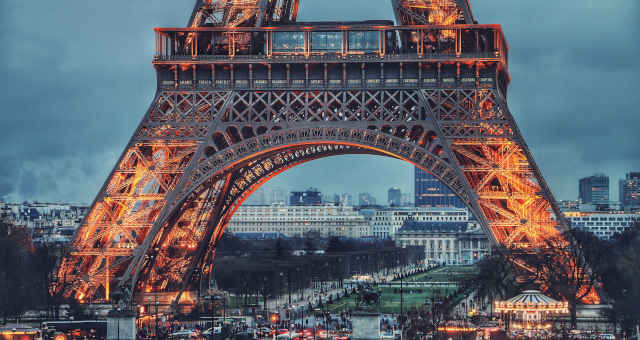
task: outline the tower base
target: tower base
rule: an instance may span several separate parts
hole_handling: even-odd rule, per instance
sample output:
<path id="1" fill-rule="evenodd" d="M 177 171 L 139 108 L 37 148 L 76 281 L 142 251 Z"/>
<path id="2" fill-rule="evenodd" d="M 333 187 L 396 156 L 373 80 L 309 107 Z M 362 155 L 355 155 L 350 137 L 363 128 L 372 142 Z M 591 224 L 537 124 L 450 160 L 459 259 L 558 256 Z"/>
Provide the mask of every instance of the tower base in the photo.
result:
<path id="1" fill-rule="evenodd" d="M 352 337 L 353 340 L 380 340 L 380 314 L 371 312 L 354 312 L 351 319 L 353 332 Z"/>
<path id="2" fill-rule="evenodd" d="M 134 312 L 130 311 L 112 311 L 107 318 L 107 340 L 135 340 L 137 331 L 136 324 L 136 317 Z"/>

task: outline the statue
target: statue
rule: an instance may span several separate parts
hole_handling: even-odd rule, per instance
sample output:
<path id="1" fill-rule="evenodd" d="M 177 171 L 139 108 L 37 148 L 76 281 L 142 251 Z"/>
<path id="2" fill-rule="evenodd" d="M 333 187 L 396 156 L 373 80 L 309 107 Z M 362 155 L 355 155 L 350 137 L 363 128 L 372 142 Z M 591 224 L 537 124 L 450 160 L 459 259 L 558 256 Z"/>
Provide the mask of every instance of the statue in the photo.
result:
<path id="1" fill-rule="evenodd" d="M 122 311 L 131 310 L 132 292 L 129 284 L 124 284 L 113 292 L 111 295 L 111 300 L 113 305 L 116 310 Z"/>
<path id="2" fill-rule="evenodd" d="M 380 302 L 381 291 L 376 291 L 369 286 L 370 285 L 365 286 L 359 285 L 356 296 L 356 310 L 371 310 L 378 307 Z"/>

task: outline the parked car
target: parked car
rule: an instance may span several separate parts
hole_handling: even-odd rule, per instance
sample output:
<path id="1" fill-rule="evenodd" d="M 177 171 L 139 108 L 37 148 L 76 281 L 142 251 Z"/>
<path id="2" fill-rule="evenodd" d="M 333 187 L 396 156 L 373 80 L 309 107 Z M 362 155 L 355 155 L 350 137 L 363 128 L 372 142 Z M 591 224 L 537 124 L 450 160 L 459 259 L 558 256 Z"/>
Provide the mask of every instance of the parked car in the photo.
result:
<path id="1" fill-rule="evenodd" d="M 182 330 L 169 334 L 170 338 L 175 339 L 190 339 L 196 337 L 197 337 L 198 333 L 196 330 L 190 329 L 184 329 L 186 330 Z"/>

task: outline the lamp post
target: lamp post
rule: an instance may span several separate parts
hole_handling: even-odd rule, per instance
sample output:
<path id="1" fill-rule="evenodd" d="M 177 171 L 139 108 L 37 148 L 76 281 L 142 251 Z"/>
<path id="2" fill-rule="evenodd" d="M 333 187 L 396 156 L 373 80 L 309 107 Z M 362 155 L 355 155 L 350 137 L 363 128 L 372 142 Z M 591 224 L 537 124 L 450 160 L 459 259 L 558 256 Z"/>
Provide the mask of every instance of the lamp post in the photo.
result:
<path id="1" fill-rule="evenodd" d="M 212 320 L 210 332 L 210 339 L 213 340 L 214 338 L 215 317 L 215 302 L 214 295 L 212 295 L 210 296 L 211 300 L 211 312 Z"/>
<path id="2" fill-rule="evenodd" d="M 287 273 L 287 283 L 288 301 L 289 307 L 291 307 L 291 302 L 292 304 L 291 297 L 291 274 L 289 270 Z"/>
<path id="3" fill-rule="evenodd" d="M 155 314 L 154 318 L 155 320 L 155 337 L 158 338 L 158 309 L 159 305 L 157 293 L 156 291 L 155 298 Z"/>
<path id="4" fill-rule="evenodd" d="M 279 272 L 279 277 L 280 277 L 278 285 L 278 290 L 276 296 L 276 312 L 278 315 L 278 316 L 280 315 L 279 304 L 279 298 L 281 294 L 281 287 L 283 283 L 283 278 L 284 274 L 283 272 Z M 281 319 L 279 318 L 278 318 L 279 320 Z"/>
<path id="5" fill-rule="evenodd" d="M 265 275 L 263 278 L 263 296 L 264 316 L 266 319 L 268 316 L 267 302 L 266 293 L 267 292 L 266 289 L 267 278 Z"/>
<path id="6" fill-rule="evenodd" d="M 302 282 L 300 275 L 300 268 L 298 267 L 296 267 L 296 271 L 297 273 L 296 278 L 298 282 L 298 288 L 300 292 L 300 300 L 304 300 L 304 290 Z"/>
<path id="7" fill-rule="evenodd" d="M 400 294 L 401 292 L 401 310 L 400 315 L 402 322 L 401 321 L 402 326 L 404 324 L 403 313 L 403 276 L 401 271 L 400 275 L 401 289 Z M 398 259 L 397 263 L 400 264 L 400 262 Z"/>
<path id="8" fill-rule="evenodd" d="M 326 279 L 323 286 L 325 286 L 324 289 L 325 294 L 328 293 L 329 287 L 328 280 L 329 282 L 329 263 L 327 262 L 325 262 L 325 269 Z"/>

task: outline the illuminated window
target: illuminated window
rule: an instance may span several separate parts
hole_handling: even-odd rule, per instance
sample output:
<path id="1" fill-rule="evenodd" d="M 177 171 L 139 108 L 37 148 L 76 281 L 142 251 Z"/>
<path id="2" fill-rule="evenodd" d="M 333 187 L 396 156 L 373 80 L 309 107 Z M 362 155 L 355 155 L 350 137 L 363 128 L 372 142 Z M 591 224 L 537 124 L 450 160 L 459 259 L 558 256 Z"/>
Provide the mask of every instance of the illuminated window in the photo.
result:
<path id="1" fill-rule="evenodd" d="M 274 32 L 273 37 L 273 51 L 278 52 L 300 52 L 304 51 L 304 32 Z"/>
<path id="2" fill-rule="evenodd" d="M 311 32 L 311 47 L 312 51 L 340 51 L 342 48 L 342 32 Z"/>
<path id="3" fill-rule="evenodd" d="M 377 51 L 379 46 L 379 33 L 376 31 L 350 31 L 348 36 L 349 40 L 349 51 Z"/>

